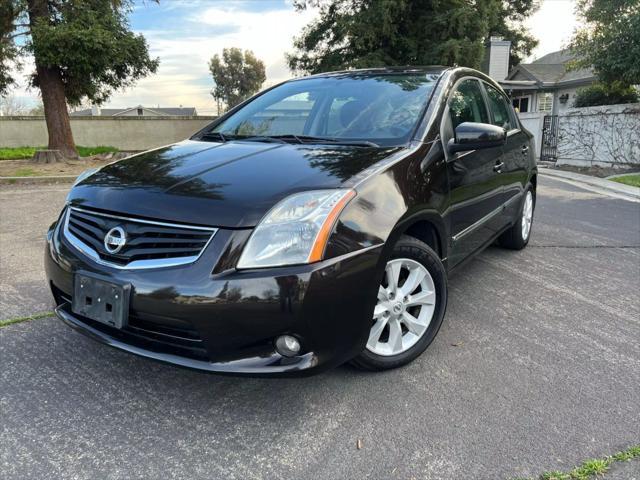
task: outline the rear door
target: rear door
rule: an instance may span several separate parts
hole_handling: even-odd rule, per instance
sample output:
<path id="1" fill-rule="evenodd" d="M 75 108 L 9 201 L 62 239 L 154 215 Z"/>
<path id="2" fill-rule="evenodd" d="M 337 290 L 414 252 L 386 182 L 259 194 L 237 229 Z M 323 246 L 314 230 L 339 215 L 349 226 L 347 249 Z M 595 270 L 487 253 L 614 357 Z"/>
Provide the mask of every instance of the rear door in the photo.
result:
<path id="1" fill-rule="evenodd" d="M 449 259 L 451 267 L 460 262 L 491 239 L 501 227 L 502 218 L 501 211 L 503 203 L 503 186 L 497 166 L 501 162 L 502 148 L 497 147 L 452 154 L 447 153 L 447 168 L 450 190 L 450 206 L 448 213 L 452 238 L 451 253 Z M 455 86 L 448 100 L 448 105 L 442 119 L 441 135 L 445 151 L 447 143 L 454 135 L 455 127 L 464 122 L 491 123 L 491 118 L 489 114 L 480 80 L 469 77 L 460 80 Z"/>
<path id="2" fill-rule="evenodd" d="M 497 89 L 486 82 L 482 82 L 486 91 L 488 104 L 493 124 L 504 128 L 507 132 L 507 140 L 503 148 L 503 163 L 501 177 L 504 188 L 505 213 L 504 218 L 506 223 L 510 222 L 515 217 L 519 210 L 521 195 L 526 184 L 528 176 L 527 168 L 529 156 L 529 136 L 521 130 L 514 111 L 505 95 Z"/>

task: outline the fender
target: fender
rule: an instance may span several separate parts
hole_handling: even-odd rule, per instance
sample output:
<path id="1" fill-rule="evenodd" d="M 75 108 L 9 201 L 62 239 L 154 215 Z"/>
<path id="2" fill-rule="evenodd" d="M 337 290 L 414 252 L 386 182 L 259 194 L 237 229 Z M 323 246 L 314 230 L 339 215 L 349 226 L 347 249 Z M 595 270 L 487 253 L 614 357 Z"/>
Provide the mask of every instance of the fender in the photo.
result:
<path id="1" fill-rule="evenodd" d="M 410 150 L 402 160 L 388 165 L 386 169 L 358 183 L 357 195 L 347 206 L 341 214 L 327 247 L 325 258 L 331 258 L 362 249 L 384 244 L 381 256 L 382 261 L 388 257 L 395 243 L 400 236 L 418 222 L 428 222 L 434 228 L 440 248 L 442 257 L 446 258 L 448 251 L 448 229 L 442 213 L 446 211 L 449 200 L 447 172 L 440 141 L 421 144 L 417 149 Z"/>

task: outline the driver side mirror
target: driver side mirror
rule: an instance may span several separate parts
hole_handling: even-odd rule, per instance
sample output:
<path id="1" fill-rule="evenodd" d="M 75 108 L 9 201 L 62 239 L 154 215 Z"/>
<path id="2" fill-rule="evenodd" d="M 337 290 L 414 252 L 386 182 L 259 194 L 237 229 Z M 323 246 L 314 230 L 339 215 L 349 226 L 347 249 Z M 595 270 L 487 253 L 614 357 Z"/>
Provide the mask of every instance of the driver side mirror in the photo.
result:
<path id="1" fill-rule="evenodd" d="M 506 142 L 507 134 L 506 130 L 501 127 L 484 123 L 468 122 L 463 122 L 455 128 L 454 138 L 449 141 L 447 147 L 450 154 L 458 152 L 497 147 L 501 146 Z"/>

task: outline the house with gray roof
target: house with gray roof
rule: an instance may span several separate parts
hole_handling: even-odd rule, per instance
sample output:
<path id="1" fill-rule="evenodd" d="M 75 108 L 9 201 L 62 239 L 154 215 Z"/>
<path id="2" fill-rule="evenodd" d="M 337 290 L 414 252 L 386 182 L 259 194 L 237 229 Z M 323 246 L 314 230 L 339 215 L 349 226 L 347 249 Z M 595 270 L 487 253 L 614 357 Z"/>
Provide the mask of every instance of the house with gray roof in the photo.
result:
<path id="1" fill-rule="evenodd" d="M 589 86 L 598 80 L 591 69 L 570 70 L 567 65 L 576 57 L 568 50 L 560 50 L 546 55 L 528 64 L 520 64 L 511 70 L 506 78 L 499 83 L 511 97 L 514 107 L 523 113 L 528 112 L 540 112 L 553 115 L 560 114 L 573 105 L 578 88 Z"/>
<path id="2" fill-rule="evenodd" d="M 71 116 L 152 116 L 156 117 L 161 116 L 197 116 L 197 112 L 195 107 L 156 107 L 150 108 L 140 105 L 128 108 L 102 108 L 97 106 L 87 109 L 80 110 L 70 113 Z"/>
<path id="3" fill-rule="evenodd" d="M 487 43 L 482 70 L 501 84 L 504 89 L 511 97 L 514 107 L 521 113 L 535 113 L 539 112 L 548 115 L 554 115 L 562 113 L 572 106 L 578 88 L 589 86 L 597 80 L 591 69 L 569 70 L 569 63 L 575 58 L 571 51 L 566 49 L 553 52 L 529 63 L 522 63 L 509 70 L 510 41 L 497 37 L 491 37 Z"/>
<path id="4" fill-rule="evenodd" d="M 573 105 L 578 89 L 589 86 L 598 80 L 591 69 L 569 70 L 569 63 L 576 57 L 568 50 L 561 50 L 550 53 L 530 63 L 522 63 L 510 69 L 509 59 L 511 42 L 500 37 L 492 37 L 487 41 L 483 64 L 481 69 L 499 83 L 510 97 L 513 105 L 519 113 L 519 117 L 524 127 L 534 135 L 535 139 L 536 156 L 542 158 L 543 133 L 552 137 L 558 124 L 552 115 L 561 115 Z"/>

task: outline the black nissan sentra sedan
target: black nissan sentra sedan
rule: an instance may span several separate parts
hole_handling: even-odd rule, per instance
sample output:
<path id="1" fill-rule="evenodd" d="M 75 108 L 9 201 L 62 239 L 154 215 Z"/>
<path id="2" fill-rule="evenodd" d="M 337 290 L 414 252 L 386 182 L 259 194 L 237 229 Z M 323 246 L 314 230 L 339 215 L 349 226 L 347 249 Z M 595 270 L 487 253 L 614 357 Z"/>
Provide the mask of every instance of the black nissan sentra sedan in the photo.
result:
<path id="1" fill-rule="evenodd" d="M 145 357 L 212 372 L 264 375 L 316 373 L 349 361 L 364 369 L 379 370 L 402 366 L 419 356 L 433 341 L 443 321 L 447 303 L 447 275 L 493 241 L 509 249 L 523 249 L 529 240 L 535 201 L 537 177 L 532 137 L 521 125 L 506 95 L 492 79 L 472 69 L 430 67 L 422 68 L 388 68 L 329 73 L 288 81 L 254 96 L 185 141 L 136 155 L 79 176 L 56 223 L 49 228 L 45 264 L 59 319 L 99 342 Z"/>

